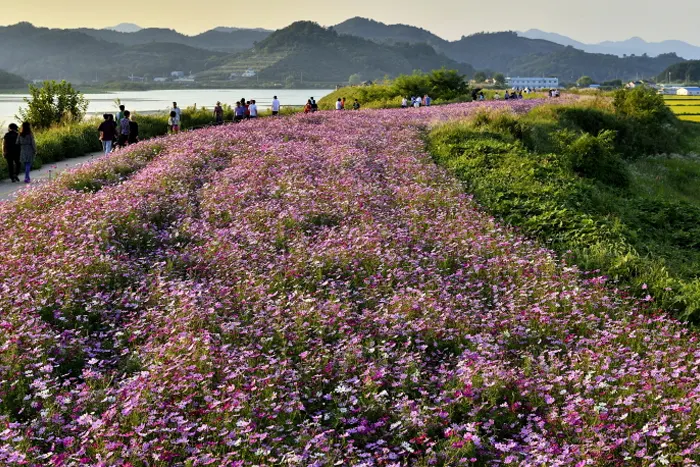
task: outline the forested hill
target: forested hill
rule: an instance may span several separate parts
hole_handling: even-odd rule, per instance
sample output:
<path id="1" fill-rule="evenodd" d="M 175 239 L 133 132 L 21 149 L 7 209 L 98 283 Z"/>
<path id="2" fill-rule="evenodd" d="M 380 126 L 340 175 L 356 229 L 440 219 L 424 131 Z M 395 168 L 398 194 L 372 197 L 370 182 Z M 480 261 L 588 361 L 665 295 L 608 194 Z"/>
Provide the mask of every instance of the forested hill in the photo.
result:
<path id="1" fill-rule="evenodd" d="M 680 63 L 673 64 L 659 74 L 657 79 L 662 82 L 666 82 L 669 77 L 669 72 L 672 81 L 679 82 L 696 82 L 700 81 L 700 60 L 693 60 Z"/>
<path id="2" fill-rule="evenodd" d="M 14 90 L 24 88 L 26 81 L 20 76 L 7 72 L 3 70 L 0 70 L 0 90 Z"/>
<path id="3" fill-rule="evenodd" d="M 288 78 L 297 79 L 301 78 L 313 82 L 341 83 L 347 82 L 351 75 L 357 75 L 365 80 L 373 80 L 387 76 L 411 73 L 415 70 L 428 71 L 444 67 L 458 70 L 463 73 L 469 75 L 473 73 L 473 68 L 467 64 L 459 63 L 437 52 L 427 44 L 381 44 L 354 36 L 339 35 L 333 28 L 326 29 L 313 22 L 297 22 L 274 33 L 259 43 L 253 50 L 234 56 L 221 66 L 203 74 L 212 78 L 220 78 L 240 69 L 241 65 L 257 68 L 260 79 L 279 81 L 284 81 Z"/>
<path id="4" fill-rule="evenodd" d="M 84 29 L 72 30 L 37 28 L 27 22 L 0 28 L 0 67 L 28 79 L 65 79 L 81 83 L 90 82 L 123 81 L 134 74 L 150 81 L 155 77 L 170 76 L 172 71 L 192 72 L 198 81 L 205 83 L 236 81 L 245 86 L 245 75 L 271 84 L 298 85 L 306 78 L 307 82 L 341 84 L 348 82 L 350 76 L 367 80 L 444 67 L 457 69 L 469 76 L 475 69 L 503 73 L 508 75 L 557 76 L 564 81 L 573 81 L 582 75 L 589 75 L 595 80 L 650 78 L 656 76 L 668 67 L 684 60 L 674 55 L 618 57 L 613 55 L 593 54 L 544 40 L 524 38 L 513 32 L 472 34 L 451 43 L 428 31 L 408 25 L 391 25 L 360 18 L 354 18 L 328 29 L 311 22 L 298 22 L 275 32 L 249 29 L 217 28 L 195 36 L 188 36 L 171 29 L 144 29 L 129 33 L 107 30 Z"/>

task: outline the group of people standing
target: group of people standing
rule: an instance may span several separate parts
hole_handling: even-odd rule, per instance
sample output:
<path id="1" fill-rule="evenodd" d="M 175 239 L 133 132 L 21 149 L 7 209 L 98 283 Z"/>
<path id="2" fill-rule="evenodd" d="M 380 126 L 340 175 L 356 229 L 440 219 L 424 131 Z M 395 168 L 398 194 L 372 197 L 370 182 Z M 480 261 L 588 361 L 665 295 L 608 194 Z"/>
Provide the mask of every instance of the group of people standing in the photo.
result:
<path id="1" fill-rule="evenodd" d="M 120 105 L 116 118 L 113 114 L 103 114 L 104 121 L 98 126 L 99 137 L 104 153 L 109 154 L 115 147 L 126 147 L 127 145 L 139 142 L 139 127 L 137 122 L 133 120 L 131 112 L 126 109 L 124 105 Z"/>
<path id="2" fill-rule="evenodd" d="M 346 99 L 344 96 L 343 98 L 339 98 L 336 103 L 336 110 L 345 110 L 346 108 Z M 354 101 L 352 105 L 352 109 L 355 110 L 359 110 L 360 108 L 360 104 L 358 100 L 359 99 L 354 99 Z M 317 110 L 317 105 L 316 108 Z"/>
<path id="3" fill-rule="evenodd" d="M 427 94 L 423 97 L 417 96 L 411 96 L 409 102 L 409 98 L 405 97 L 402 98 L 401 108 L 408 108 L 410 103 L 410 107 L 418 108 L 422 106 L 431 106 L 432 100 Z"/>
<path id="4" fill-rule="evenodd" d="M 19 175 L 23 167 L 25 176 L 24 183 L 30 183 L 30 171 L 37 153 L 37 148 L 36 141 L 29 122 L 24 122 L 20 129 L 15 123 L 9 124 L 8 131 L 3 138 L 3 154 L 6 160 L 10 177 L 12 182 L 20 182 Z"/>

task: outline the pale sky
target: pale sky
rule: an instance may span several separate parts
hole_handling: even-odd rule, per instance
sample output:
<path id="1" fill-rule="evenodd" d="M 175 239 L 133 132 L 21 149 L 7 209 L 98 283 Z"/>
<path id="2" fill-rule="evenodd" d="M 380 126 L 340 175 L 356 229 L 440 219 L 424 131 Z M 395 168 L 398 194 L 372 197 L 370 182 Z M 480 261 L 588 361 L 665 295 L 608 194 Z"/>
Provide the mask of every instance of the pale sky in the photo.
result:
<path id="1" fill-rule="evenodd" d="M 526 30 L 532 28 L 559 33 L 584 42 L 599 42 L 603 40 L 623 40 L 636 35 L 650 41 L 674 39 L 700 44 L 700 0 L 676 0 L 669 6 L 650 0 L 500 0 L 497 4 L 478 0 L 263 0 L 248 1 L 236 0 L 119 0 L 107 3 L 91 0 L 22 0 L 15 8 L 3 8 L 0 24 L 13 24 L 25 20 L 39 26 L 62 28 L 88 27 L 101 28 L 124 22 L 136 23 L 142 27 L 168 27 L 187 34 L 194 34 L 219 26 L 278 29 L 298 20 L 313 20 L 327 27 L 354 16 L 367 17 L 390 24 L 403 23 L 422 27 L 450 41 L 480 31 Z"/>

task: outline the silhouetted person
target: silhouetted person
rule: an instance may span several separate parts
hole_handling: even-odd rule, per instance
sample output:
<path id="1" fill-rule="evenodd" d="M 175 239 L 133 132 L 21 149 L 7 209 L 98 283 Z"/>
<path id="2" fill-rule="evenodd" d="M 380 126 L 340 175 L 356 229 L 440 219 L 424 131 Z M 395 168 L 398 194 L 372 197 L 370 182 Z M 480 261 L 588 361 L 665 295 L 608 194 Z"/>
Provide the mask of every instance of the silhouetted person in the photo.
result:
<path id="1" fill-rule="evenodd" d="M 20 182 L 18 176 L 20 172 L 20 157 L 21 149 L 18 143 L 18 138 L 19 134 L 17 125 L 13 123 L 8 126 L 8 131 L 3 138 L 3 154 L 7 163 L 9 176 L 12 182 Z"/>

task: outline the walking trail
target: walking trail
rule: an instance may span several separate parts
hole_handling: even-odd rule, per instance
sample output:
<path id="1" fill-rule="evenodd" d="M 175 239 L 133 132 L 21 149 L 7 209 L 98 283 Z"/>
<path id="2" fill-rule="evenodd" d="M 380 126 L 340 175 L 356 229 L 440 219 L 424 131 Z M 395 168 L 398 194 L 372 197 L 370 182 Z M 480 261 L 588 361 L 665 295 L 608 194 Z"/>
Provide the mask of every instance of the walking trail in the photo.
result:
<path id="1" fill-rule="evenodd" d="M 0 182 L 0 201 L 6 201 L 14 199 L 20 192 L 30 186 L 46 182 L 55 178 L 61 173 L 67 170 L 97 159 L 104 154 L 101 152 L 88 154 L 84 156 L 72 158 L 57 162 L 44 164 L 42 168 L 31 172 L 31 184 L 19 183 L 12 183 L 7 177 Z M 23 174 L 20 174 L 20 179 L 23 180 Z"/>

